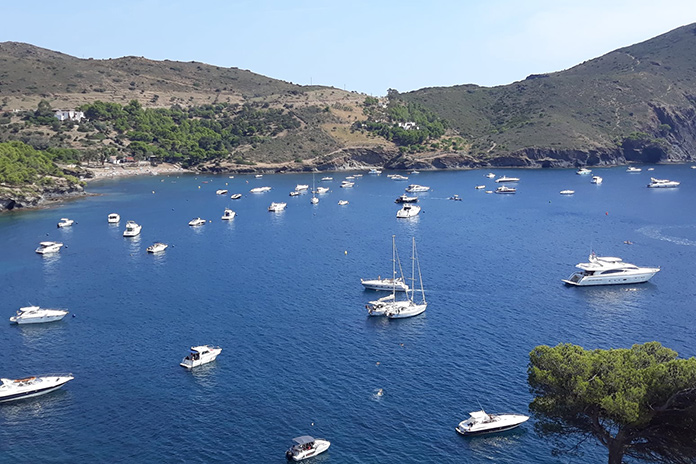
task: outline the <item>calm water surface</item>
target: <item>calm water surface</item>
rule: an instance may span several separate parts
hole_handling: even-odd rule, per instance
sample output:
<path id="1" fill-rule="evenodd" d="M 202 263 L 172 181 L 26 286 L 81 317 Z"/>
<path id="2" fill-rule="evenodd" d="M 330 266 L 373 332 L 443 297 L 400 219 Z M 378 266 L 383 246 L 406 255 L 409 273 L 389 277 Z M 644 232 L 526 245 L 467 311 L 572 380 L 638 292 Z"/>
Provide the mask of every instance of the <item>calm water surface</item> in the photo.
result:
<path id="1" fill-rule="evenodd" d="M 309 195 L 287 196 L 297 183 L 312 184 L 312 175 L 150 177 L 93 183 L 88 190 L 99 195 L 45 210 L 0 215 L 0 274 L 3 283 L 0 331 L 0 376 L 10 378 L 53 372 L 72 372 L 76 378 L 61 391 L 35 399 L 0 405 L 0 462 L 197 462 L 282 463 L 292 437 L 307 434 L 332 440 L 332 447 L 314 463 L 535 463 L 604 462 L 604 451 L 590 444 L 581 458 L 552 457 L 550 444 L 534 434 L 532 421 L 507 434 L 470 439 L 459 436 L 453 428 L 473 410 L 526 413 L 531 399 L 526 382 L 527 354 L 537 345 L 570 342 L 589 348 L 611 348 L 657 340 L 688 357 L 696 354 L 693 335 L 696 237 L 696 171 L 686 166 L 655 166 L 655 171 L 629 175 L 624 168 L 594 169 L 605 181 L 598 186 L 571 170 L 495 170 L 521 178 L 516 196 L 487 194 L 474 185 L 496 186 L 482 171 L 422 173 L 403 183 L 365 174 L 351 190 L 337 187 L 344 176 L 334 173 L 331 191 L 311 206 Z M 423 316 L 402 320 L 369 319 L 363 306 L 377 294 L 362 290 L 360 278 L 390 275 L 392 234 L 407 266 L 412 236 L 416 238 L 429 306 Z M 566 288 L 561 283 L 593 249 L 600 255 L 617 256 L 636 264 L 663 268 L 649 283 L 635 286 Z M 68 308 L 75 317 L 44 326 L 17 327 L 6 322 L 18 307 L 30 304 Z M 433 188 L 421 196 L 422 213 L 412 220 L 397 220 L 394 200 L 411 181 Z M 224 349 L 217 361 L 189 372 L 177 365 L 191 345 L 216 344 Z M 59 255 L 42 257 L 33 251 L 42 239 L 66 243 Z M 682 181 L 678 189 L 646 189 L 650 175 Z M 142 234 L 133 240 L 121 237 L 127 219 L 143 224 Z M 147 255 L 145 249 L 157 240 L 171 246 L 160 256 Z M 288 202 L 287 211 L 276 214 L 265 211 L 272 200 Z M 219 187 L 245 194 L 240 201 L 214 194 Z M 211 221 L 201 228 L 188 227 L 187 221 L 198 216 Z M 77 221 L 71 229 L 55 228 L 61 216 Z M 230 222 L 219 220 L 226 206 L 239 214 Z M 255 196 L 248 190 L 267 184 L 273 191 Z M 119 226 L 106 224 L 110 212 L 122 215 Z M 563 188 L 577 191 L 572 197 L 558 195 Z M 457 192 L 463 202 L 446 200 Z"/>

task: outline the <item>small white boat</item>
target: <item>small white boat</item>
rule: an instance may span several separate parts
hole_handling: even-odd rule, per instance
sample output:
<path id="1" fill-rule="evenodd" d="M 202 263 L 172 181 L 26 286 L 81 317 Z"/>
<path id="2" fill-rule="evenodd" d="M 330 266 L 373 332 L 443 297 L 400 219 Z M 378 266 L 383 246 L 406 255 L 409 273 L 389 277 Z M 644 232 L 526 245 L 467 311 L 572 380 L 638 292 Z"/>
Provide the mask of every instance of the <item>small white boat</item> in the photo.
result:
<path id="1" fill-rule="evenodd" d="M 353 175 L 349 176 L 348 175 L 345 179 L 345 180 L 352 181 L 356 179 L 357 178 Z"/>
<path id="2" fill-rule="evenodd" d="M 236 212 L 228 208 L 227 207 L 224 211 L 223 216 L 220 218 L 223 220 L 229 220 L 234 219 L 235 215 L 236 217 Z"/>
<path id="3" fill-rule="evenodd" d="M 354 186 L 354 182 L 343 180 L 340 186 L 342 188 L 351 188 Z"/>
<path id="4" fill-rule="evenodd" d="M 27 307 L 21 307 L 16 313 L 16 315 L 9 318 L 11 323 L 23 325 L 24 324 L 31 324 L 51 322 L 58 321 L 64 318 L 68 314 L 68 310 L 56 309 L 45 309 L 38 306 L 29 306 Z"/>
<path id="5" fill-rule="evenodd" d="M 468 436 L 507 431 L 515 428 L 528 420 L 528 416 L 516 414 L 487 414 L 484 410 L 471 412 L 467 420 L 460 422 L 455 430 L 462 435 Z"/>
<path id="6" fill-rule="evenodd" d="M 317 187 L 315 192 L 318 194 L 323 194 L 328 192 L 329 190 L 329 188 L 327 187 Z"/>
<path id="7" fill-rule="evenodd" d="M 309 189 L 309 185 L 305 184 L 297 184 L 294 190 L 299 192 L 301 191 L 305 191 Z"/>
<path id="8" fill-rule="evenodd" d="M 239 199 L 243 196 L 242 195 L 241 193 L 235 193 L 230 196 L 230 198 L 234 200 Z"/>
<path id="9" fill-rule="evenodd" d="M 397 181 L 404 181 L 408 180 L 408 177 L 402 175 L 396 174 L 390 176 L 391 179 Z"/>
<path id="10" fill-rule="evenodd" d="M 267 186 L 265 186 L 261 187 L 252 188 L 249 193 L 263 193 L 267 192 L 271 190 L 271 187 Z"/>
<path id="11" fill-rule="evenodd" d="M 167 244 L 161 242 L 157 242 L 152 245 L 148 247 L 147 247 L 146 251 L 149 253 L 157 253 L 165 251 L 168 246 Z"/>
<path id="12" fill-rule="evenodd" d="M 495 191 L 496 194 L 515 194 L 517 189 L 509 187 L 505 186 L 499 186 Z"/>
<path id="13" fill-rule="evenodd" d="M 361 283 L 365 289 L 380 291 L 401 292 L 407 292 L 409 289 L 408 285 L 404 282 L 403 278 L 382 278 L 380 276 L 376 279 L 361 279 Z"/>
<path id="14" fill-rule="evenodd" d="M 426 192 L 430 190 L 430 187 L 418 185 L 419 184 L 411 184 L 404 190 L 409 193 L 422 192 Z"/>
<path id="15" fill-rule="evenodd" d="M 415 175 L 420 174 L 420 172 L 416 170 L 414 170 L 410 172 L 410 174 L 414 174 Z"/>
<path id="16" fill-rule="evenodd" d="M 679 186 L 681 182 L 664 179 L 651 178 L 651 182 L 646 186 L 649 188 L 674 188 Z"/>
<path id="17" fill-rule="evenodd" d="M 120 221 L 120 215 L 116 213 L 113 213 L 109 214 L 107 219 L 108 223 L 119 223 Z"/>
<path id="18" fill-rule="evenodd" d="M 371 168 L 368 172 L 368 174 L 374 174 L 378 175 L 382 173 L 382 171 L 375 168 Z"/>
<path id="19" fill-rule="evenodd" d="M 320 454 L 328 450 L 330 446 L 330 442 L 323 439 L 316 439 L 310 436 L 301 436 L 293 439 L 294 445 L 289 448 L 286 452 L 286 459 L 294 461 L 300 461 Z"/>
<path id="20" fill-rule="evenodd" d="M 216 189 L 216 194 L 219 195 L 226 195 L 228 192 L 228 190 L 224 189 L 218 189 L 217 191 Z"/>
<path id="21" fill-rule="evenodd" d="M 572 195 L 576 192 L 573 190 L 563 190 L 559 192 L 561 193 L 559 194 L 564 195 Z"/>
<path id="22" fill-rule="evenodd" d="M 259 174 L 255 175 L 255 178 L 262 178 L 263 176 L 262 174 Z"/>
<path id="23" fill-rule="evenodd" d="M 495 180 L 496 183 L 506 183 L 504 182 L 510 183 L 519 182 L 520 179 L 515 177 L 509 177 L 503 176 Z"/>
<path id="24" fill-rule="evenodd" d="M 294 190 L 289 193 L 289 196 L 293 196 L 292 197 L 301 195 L 301 193 L 300 191 Z"/>
<path id="25" fill-rule="evenodd" d="M 38 248 L 36 248 L 35 252 L 41 254 L 49 254 L 53 253 L 58 252 L 63 245 L 63 243 L 50 241 L 45 241 L 40 243 Z"/>
<path id="26" fill-rule="evenodd" d="M 485 185 L 478 185 L 474 187 L 476 188 L 474 189 L 485 189 Z"/>
<path id="27" fill-rule="evenodd" d="M 588 263 L 580 263 L 575 266 L 582 271 L 573 273 L 568 279 L 562 281 L 568 285 L 575 286 L 586 286 L 607 285 L 630 284 L 647 282 L 651 278 L 661 269 L 659 268 L 641 267 L 628 263 L 622 261 L 622 259 L 614 257 L 598 257 L 594 252 L 590 254 Z"/>
<path id="28" fill-rule="evenodd" d="M 456 194 L 451 197 L 449 197 L 449 200 L 456 201 L 462 201 L 462 198 L 458 195 Z"/>
<path id="29" fill-rule="evenodd" d="M 402 195 L 395 199 L 395 203 L 413 203 L 418 202 L 418 197 L 416 196 L 409 196 L 405 194 L 402 194 Z"/>
<path id="30" fill-rule="evenodd" d="M 495 178 L 495 174 L 493 173 L 488 173 L 485 177 L 493 179 L 491 178 Z"/>
<path id="31" fill-rule="evenodd" d="M 362 174 L 353 174 L 353 177 L 358 178 L 362 177 L 364 175 Z"/>
<path id="32" fill-rule="evenodd" d="M 626 171 L 626 172 L 633 173 L 637 173 L 642 171 L 642 169 L 641 168 L 637 168 L 632 166 L 629 166 Z"/>
<path id="33" fill-rule="evenodd" d="M 603 180 L 603 178 L 599 176 L 593 176 L 591 180 L 592 185 L 593 184 L 597 184 L 598 185 L 602 184 Z"/>
<path id="34" fill-rule="evenodd" d="M 272 202 L 268 209 L 269 212 L 279 212 L 283 211 L 286 207 L 288 203 L 280 202 Z"/>
<path id="35" fill-rule="evenodd" d="M 141 232 L 142 226 L 138 224 L 134 221 L 127 221 L 126 227 L 123 233 L 124 238 L 125 237 L 134 237 L 140 234 Z"/>
<path id="36" fill-rule="evenodd" d="M 61 218 L 59 222 L 57 223 L 57 227 L 60 228 L 69 227 L 73 225 L 74 224 L 74 220 L 66 218 Z"/>
<path id="37" fill-rule="evenodd" d="M 191 368 L 214 361 L 222 350 L 219 346 L 205 345 L 197 346 L 191 347 L 190 353 L 184 358 L 180 364 L 180 366 L 187 368 Z"/>
<path id="38" fill-rule="evenodd" d="M 333 181 L 333 177 L 323 177 L 321 180 L 326 182 L 331 181 Z"/>
<path id="39" fill-rule="evenodd" d="M 654 168 L 652 167 L 650 168 L 648 168 L 647 171 L 654 171 Z"/>
<path id="40" fill-rule="evenodd" d="M 320 199 L 315 196 L 314 196 L 310 199 L 310 203 L 313 204 L 318 204 Z"/>
<path id="41" fill-rule="evenodd" d="M 195 218 L 190 221 L 189 221 L 188 225 L 191 226 L 195 227 L 204 225 L 206 224 L 206 220 L 202 219 L 199 217 L 197 218 Z"/>
<path id="42" fill-rule="evenodd" d="M 350 203 L 346 200 L 339 200 L 338 203 L 338 205 L 343 206 L 347 205 Z"/>
<path id="43" fill-rule="evenodd" d="M 412 204 L 404 204 L 400 210 L 396 214 L 396 218 L 409 218 L 417 216 L 421 212 L 421 207 L 417 205 Z"/>
<path id="44" fill-rule="evenodd" d="M 55 391 L 74 378 L 71 374 L 64 374 L 60 375 L 50 375 L 34 376 L 16 380 L 4 378 L 0 379 L 0 403 L 24 399 L 43 395 Z"/>
<path id="45" fill-rule="evenodd" d="M 590 169 L 586 168 L 579 168 L 576 172 L 577 175 L 588 175 L 592 172 Z"/>

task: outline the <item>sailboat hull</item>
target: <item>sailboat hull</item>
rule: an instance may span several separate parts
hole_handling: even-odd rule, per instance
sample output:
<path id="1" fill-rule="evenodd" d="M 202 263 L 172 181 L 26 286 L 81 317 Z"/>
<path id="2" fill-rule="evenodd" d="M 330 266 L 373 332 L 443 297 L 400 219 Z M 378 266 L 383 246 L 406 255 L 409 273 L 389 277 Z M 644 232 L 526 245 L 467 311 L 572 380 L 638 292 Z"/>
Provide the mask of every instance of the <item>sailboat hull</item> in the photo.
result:
<path id="1" fill-rule="evenodd" d="M 391 319 L 396 319 L 407 318 L 417 316 L 423 313 L 427 309 L 427 304 L 418 304 L 412 303 L 402 307 L 391 308 L 387 311 L 386 316 Z"/>

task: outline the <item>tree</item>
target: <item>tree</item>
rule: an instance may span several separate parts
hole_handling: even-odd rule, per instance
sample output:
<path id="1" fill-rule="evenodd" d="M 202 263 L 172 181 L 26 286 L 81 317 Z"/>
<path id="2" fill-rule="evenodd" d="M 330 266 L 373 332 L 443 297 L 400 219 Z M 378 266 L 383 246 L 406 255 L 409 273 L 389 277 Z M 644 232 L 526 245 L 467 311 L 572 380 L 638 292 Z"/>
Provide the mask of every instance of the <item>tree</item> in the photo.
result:
<path id="1" fill-rule="evenodd" d="M 582 347 L 569 344 L 560 344 L 555 347 L 537 346 L 530 354 L 528 381 L 532 393 L 536 396 L 529 407 L 537 419 L 535 427 L 541 435 L 557 439 L 557 451 L 563 451 L 563 439 L 575 433 L 593 437 L 609 450 L 609 464 L 621 464 L 624 455 L 652 462 L 687 464 L 696 461 L 696 358 L 677 359 L 677 353 L 655 341 L 627 349 L 618 349 L 585 351 Z"/>

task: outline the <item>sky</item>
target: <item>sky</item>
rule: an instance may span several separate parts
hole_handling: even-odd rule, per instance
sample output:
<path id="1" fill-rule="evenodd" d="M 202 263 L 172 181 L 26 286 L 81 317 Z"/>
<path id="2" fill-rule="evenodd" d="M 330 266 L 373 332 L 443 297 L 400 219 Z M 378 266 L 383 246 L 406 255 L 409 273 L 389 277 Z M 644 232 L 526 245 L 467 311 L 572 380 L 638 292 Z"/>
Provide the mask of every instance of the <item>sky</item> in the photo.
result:
<path id="1" fill-rule="evenodd" d="M 165 0 L 63 1 L 30 0 L 3 4 L 0 41 L 23 42 L 82 58 L 104 59 L 139 55 L 153 60 L 196 61 L 223 67 L 236 67 L 298 84 L 326 85 L 381 96 L 390 88 L 404 92 L 426 87 L 474 84 L 489 86 L 508 84 L 534 74 L 563 70 L 621 47 L 641 42 L 696 20 L 696 0 L 672 0 L 660 3 L 654 0 L 434 0 L 425 1 L 363 0 L 338 1 L 300 0 L 227 0 Z"/>

